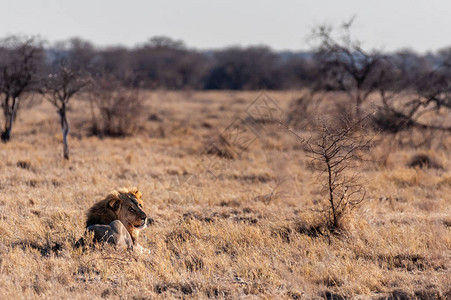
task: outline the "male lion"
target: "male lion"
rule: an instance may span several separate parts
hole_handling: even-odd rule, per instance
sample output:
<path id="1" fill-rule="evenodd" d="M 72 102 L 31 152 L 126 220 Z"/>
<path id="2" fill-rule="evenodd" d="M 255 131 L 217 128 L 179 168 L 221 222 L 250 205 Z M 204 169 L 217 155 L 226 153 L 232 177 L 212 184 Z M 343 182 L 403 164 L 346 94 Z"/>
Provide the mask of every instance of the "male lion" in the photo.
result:
<path id="1" fill-rule="evenodd" d="M 141 193 L 135 188 L 123 188 L 110 192 L 105 199 L 94 204 L 87 212 L 86 231 L 94 233 L 94 241 L 110 243 L 120 247 L 133 249 L 135 247 L 142 250 L 142 248 L 138 243 L 138 238 L 140 230 L 146 228 L 148 219 L 146 214 L 142 209 Z M 81 240 L 74 246 L 78 247 L 85 243 Z"/>

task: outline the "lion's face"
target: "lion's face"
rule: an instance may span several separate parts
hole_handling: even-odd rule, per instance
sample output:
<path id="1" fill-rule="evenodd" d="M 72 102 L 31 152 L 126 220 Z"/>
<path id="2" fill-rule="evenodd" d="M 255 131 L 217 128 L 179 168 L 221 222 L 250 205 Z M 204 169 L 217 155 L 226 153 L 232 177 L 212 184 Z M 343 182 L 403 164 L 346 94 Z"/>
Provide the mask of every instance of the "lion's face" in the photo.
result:
<path id="1" fill-rule="evenodd" d="M 143 208 L 142 203 L 140 199 L 140 193 L 134 193 L 130 192 L 128 193 L 119 193 L 118 197 L 109 201 L 109 205 L 115 212 L 117 216 L 118 220 L 120 220 L 131 234 L 134 235 L 133 233 L 145 228 L 147 224 L 147 214 L 141 209 Z"/>

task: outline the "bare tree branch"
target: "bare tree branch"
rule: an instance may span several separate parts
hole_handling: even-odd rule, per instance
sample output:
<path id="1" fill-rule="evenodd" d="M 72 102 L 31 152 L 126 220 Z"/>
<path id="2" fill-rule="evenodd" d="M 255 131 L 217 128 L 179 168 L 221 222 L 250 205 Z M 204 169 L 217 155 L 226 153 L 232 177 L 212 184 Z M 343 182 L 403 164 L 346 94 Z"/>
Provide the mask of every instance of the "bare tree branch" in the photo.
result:
<path id="1" fill-rule="evenodd" d="M 69 68 L 60 63 L 54 73 L 50 73 L 42 80 L 42 84 L 39 91 L 45 99 L 55 106 L 60 117 L 60 121 L 63 137 L 63 154 L 65 159 L 69 160 L 69 155 L 68 136 L 70 128 L 67 118 L 67 109 L 69 102 L 73 97 L 90 83 L 90 80 L 80 71 Z"/>
<path id="2" fill-rule="evenodd" d="M 4 143 L 10 140 L 12 129 L 19 107 L 21 95 L 32 89 L 36 78 L 37 68 L 43 57 L 42 43 L 35 38 L 23 38 L 12 36 L 0 41 L 0 88 L 1 106 L 3 111 L 4 125 L 1 131 L 1 138 Z"/>

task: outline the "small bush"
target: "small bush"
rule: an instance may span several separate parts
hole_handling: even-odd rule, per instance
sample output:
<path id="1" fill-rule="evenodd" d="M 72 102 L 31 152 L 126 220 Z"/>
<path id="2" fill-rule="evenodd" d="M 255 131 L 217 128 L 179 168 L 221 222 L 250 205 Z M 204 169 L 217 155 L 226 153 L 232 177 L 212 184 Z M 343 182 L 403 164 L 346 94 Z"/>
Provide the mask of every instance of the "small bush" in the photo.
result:
<path id="1" fill-rule="evenodd" d="M 31 168 L 31 163 L 28 161 L 18 161 L 16 165 L 18 165 L 16 166 L 23 169 L 30 170 Z"/>
<path id="2" fill-rule="evenodd" d="M 118 137 L 134 135 L 140 128 L 144 120 L 143 115 L 144 109 L 143 100 L 139 93 L 139 89 L 126 88 L 120 85 L 118 81 L 102 79 L 97 82 L 96 87 L 92 90 L 90 95 L 92 114 L 92 131 L 93 135 Z"/>
<path id="3" fill-rule="evenodd" d="M 299 136 L 300 141 L 305 142 L 308 154 L 311 158 L 314 169 L 318 171 L 320 175 L 320 180 L 323 180 L 322 187 L 322 192 L 328 195 L 326 203 L 321 211 L 325 217 L 328 228 L 333 232 L 337 232 L 345 227 L 343 222 L 348 214 L 356 207 L 366 199 L 366 191 L 365 187 L 359 180 L 359 172 L 350 173 L 346 170 L 358 167 L 358 162 L 364 161 L 365 153 L 372 147 L 372 138 L 367 135 L 365 129 L 362 125 L 365 119 L 361 119 L 351 123 L 345 128 L 338 128 L 323 121 L 322 127 L 318 129 L 317 136 L 313 137 L 307 141 L 303 141 Z"/>
<path id="4" fill-rule="evenodd" d="M 216 142 L 215 142 L 208 145 L 207 146 L 205 150 L 205 153 L 210 155 L 214 155 L 225 159 L 229 159 L 232 160 L 237 158 L 237 155 L 230 145 L 224 138 L 220 137 L 219 138 Z"/>
<path id="5" fill-rule="evenodd" d="M 426 154 L 415 154 L 410 160 L 408 164 L 408 167 L 415 168 L 415 167 L 422 168 L 442 169 L 443 168 L 440 163 L 439 163 L 433 158 Z"/>

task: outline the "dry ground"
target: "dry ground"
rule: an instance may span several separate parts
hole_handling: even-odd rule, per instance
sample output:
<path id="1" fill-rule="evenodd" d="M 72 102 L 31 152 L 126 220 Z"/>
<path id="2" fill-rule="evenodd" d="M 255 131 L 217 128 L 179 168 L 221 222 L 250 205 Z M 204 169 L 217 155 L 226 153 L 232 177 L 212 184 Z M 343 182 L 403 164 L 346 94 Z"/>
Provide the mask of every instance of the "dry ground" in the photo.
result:
<path id="1" fill-rule="evenodd" d="M 336 235 L 315 231 L 321 219 L 314 209 L 320 207 L 326 198 L 305 154 L 293 136 L 277 126 L 268 126 L 239 158 L 215 161 L 222 169 L 215 179 L 199 163 L 199 159 L 216 157 L 201 154 L 210 140 L 227 128 L 257 96 L 257 92 L 154 92 L 146 94 L 145 124 L 135 137 L 98 139 L 89 135 L 89 106 L 81 100 L 75 101 L 69 116 L 72 126 L 70 142 L 71 161 L 62 160 L 61 136 L 56 111 L 47 103 L 23 109 L 14 128 L 12 142 L 0 146 L 0 299 L 31 299 L 54 298 L 88 299 L 117 298 L 143 299 L 159 297 L 178 298 L 205 298 L 370 299 L 451 299 L 451 139 L 445 135 L 433 138 L 416 150 L 409 142 L 413 133 L 396 140 L 388 135 L 375 137 L 381 141 L 371 152 L 372 160 L 361 171 L 368 190 L 368 198 L 346 221 L 346 232 Z M 138 186 L 143 192 L 147 211 L 155 223 L 143 232 L 141 242 L 152 253 L 140 255 L 107 248 L 83 253 L 72 249 L 73 244 L 84 232 L 84 212 L 110 190 L 122 186 Z M 422 169 L 406 167 L 409 159 L 419 151 L 434 158 L 441 168 Z M 286 111 L 290 102 L 303 92 L 269 92 L 270 96 Z"/>

